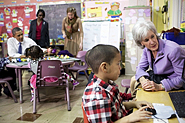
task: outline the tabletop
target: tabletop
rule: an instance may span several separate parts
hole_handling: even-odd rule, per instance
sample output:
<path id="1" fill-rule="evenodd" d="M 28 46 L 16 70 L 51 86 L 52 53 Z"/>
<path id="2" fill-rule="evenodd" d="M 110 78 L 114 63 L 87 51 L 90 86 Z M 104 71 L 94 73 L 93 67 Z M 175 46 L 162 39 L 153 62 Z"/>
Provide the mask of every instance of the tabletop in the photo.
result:
<path id="1" fill-rule="evenodd" d="M 175 109 L 168 93 L 169 92 L 163 91 L 158 91 L 154 92 L 144 91 L 143 89 L 139 88 L 139 91 L 138 89 L 136 97 L 137 101 L 147 101 L 153 103 L 161 103 L 165 105 L 166 106 L 171 106 L 174 111 Z M 178 119 L 176 118 L 171 118 L 167 120 L 169 121 L 167 122 L 172 123 L 178 123 Z M 153 123 L 153 119 L 148 120 L 150 121 L 141 121 L 138 123 Z M 138 109 L 134 109 L 135 112 Z"/>

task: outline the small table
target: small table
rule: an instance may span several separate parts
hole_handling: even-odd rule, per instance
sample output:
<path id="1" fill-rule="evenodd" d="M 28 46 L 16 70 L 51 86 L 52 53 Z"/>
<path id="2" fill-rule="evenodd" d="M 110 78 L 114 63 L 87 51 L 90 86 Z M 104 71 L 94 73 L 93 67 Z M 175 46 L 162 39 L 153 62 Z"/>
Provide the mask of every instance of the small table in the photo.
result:
<path id="1" fill-rule="evenodd" d="M 168 93 L 169 92 L 163 91 L 149 92 L 145 91 L 141 88 L 139 88 L 139 91 L 138 89 L 136 97 L 137 101 L 147 101 L 151 103 L 161 103 L 165 105 L 166 106 L 171 106 L 174 111 L 175 109 L 172 102 L 170 97 Z M 168 119 L 169 123 L 178 123 L 178 119 L 176 118 L 170 118 L 172 119 Z M 141 121 L 138 123 L 153 123 L 153 119 L 149 119 L 149 121 Z M 138 109 L 134 109 L 135 112 Z"/>
<path id="2" fill-rule="evenodd" d="M 18 62 L 16 63 L 10 63 L 6 65 L 6 67 L 13 68 L 15 68 L 17 72 L 19 87 L 19 91 L 20 99 L 20 103 L 23 103 L 23 97 L 22 82 L 22 70 L 25 69 L 29 69 L 28 64 L 28 62 Z M 67 59 L 59 59 L 57 60 L 61 60 L 63 66 L 65 66 L 66 70 L 67 74 L 68 72 L 68 65 L 73 64 L 75 60 L 76 61 L 79 61 L 79 59 L 75 58 L 71 58 Z"/>

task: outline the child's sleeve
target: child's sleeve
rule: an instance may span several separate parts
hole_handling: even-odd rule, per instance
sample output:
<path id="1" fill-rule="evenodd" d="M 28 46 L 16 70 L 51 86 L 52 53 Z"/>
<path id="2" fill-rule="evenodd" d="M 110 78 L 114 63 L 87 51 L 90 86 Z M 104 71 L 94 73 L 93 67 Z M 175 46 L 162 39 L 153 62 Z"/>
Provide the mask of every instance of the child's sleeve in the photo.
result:
<path id="1" fill-rule="evenodd" d="M 124 102 L 124 100 L 128 100 L 132 99 L 131 93 L 127 94 L 128 93 L 121 93 L 120 91 L 120 94 L 123 99 Z"/>

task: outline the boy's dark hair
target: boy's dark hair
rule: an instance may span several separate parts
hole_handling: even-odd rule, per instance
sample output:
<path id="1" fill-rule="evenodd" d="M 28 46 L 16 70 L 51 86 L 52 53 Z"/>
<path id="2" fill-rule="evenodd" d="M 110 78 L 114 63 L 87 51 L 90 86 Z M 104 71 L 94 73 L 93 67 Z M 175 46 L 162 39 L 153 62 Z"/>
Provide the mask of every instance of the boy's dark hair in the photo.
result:
<path id="1" fill-rule="evenodd" d="M 111 63 L 115 57 L 119 52 L 119 51 L 115 46 L 109 45 L 99 44 L 93 47 L 88 55 L 88 60 L 87 58 L 88 63 L 92 69 L 94 73 L 98 73 L 99 67 L 100 66 L 102 62 L 107 62 L 105 63 L 111 64 Z"/>
<path id="2" fill-rule="evenodd" d="M 45 16 L 45 11 L 43 9 L 39 9 L 37 12 L 36 16 L 38 17 L 38 15 L 40 12 L 43 13 L 43 19 Z"/>
<path id="3" fill-rule="evenodd" d="M 30 55 L 31 59 L 37 59 L 41 58 L 42 59 L 44 54 L 42 50 L 39 46 L 35 45 L 33 46 L 32 46 L 28 48 L 27 48 L 25 53 L 26 57 L 29 57 Z"/>

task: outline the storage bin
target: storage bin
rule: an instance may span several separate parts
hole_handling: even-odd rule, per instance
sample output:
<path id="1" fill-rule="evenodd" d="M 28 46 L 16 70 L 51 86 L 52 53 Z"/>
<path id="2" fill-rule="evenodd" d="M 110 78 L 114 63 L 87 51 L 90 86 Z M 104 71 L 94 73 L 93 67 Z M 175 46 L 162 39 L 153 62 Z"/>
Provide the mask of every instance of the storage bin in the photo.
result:
<path id="1" fill-rule="evenodd" d="M 165 38 L 168 40 L 174 41 L 175 42 L 179 44 L 180 45 L 185 45 L 185 33 L 183 33 L 183 32 L 178 34 L 178 36 L 176 36 L 175 37 L 174 32 L 167 32 L 165 33 L 164 34 Z"/>

